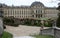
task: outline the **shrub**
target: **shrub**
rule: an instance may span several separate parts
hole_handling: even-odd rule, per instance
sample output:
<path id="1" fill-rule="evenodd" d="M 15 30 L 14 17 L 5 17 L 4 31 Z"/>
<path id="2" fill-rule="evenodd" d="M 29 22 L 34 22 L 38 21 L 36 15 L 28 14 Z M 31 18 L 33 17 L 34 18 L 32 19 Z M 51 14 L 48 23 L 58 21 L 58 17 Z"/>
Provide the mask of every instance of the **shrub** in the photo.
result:
<path id="1" fill-rule="evenodd" d="M 5 25 L 6 24 L 14 23 L 14 20 L 11 18 L 4 18 L 3 20 Z"/>
<path id="2" fill-rule="evenodd" d="M 11 26 L 15 26 L 16 28 L 19 24 L 14 22 L 14 19 L 12 18 L 7 18 L 9 17 L 3 19 L 4 23 L 5 24 Z"/>
<path id="3" fill-rule="evenodd" d="M 2 36 L 2 38 L 13 38 L 13 35 L 7 32 L 4 32 Z"/>
<path id="4" fill-rule="evenodd" d="M 51 23 L 49 22 L 45 23 L 44 22 L 44 26 L 47 27 L 51 27 Z"/>
<path id="5" fill-rule="evenodd" d="M 19 24 L 13 23 L 15 24 L 11 24 L 11 26 L 18 27 Z"/>

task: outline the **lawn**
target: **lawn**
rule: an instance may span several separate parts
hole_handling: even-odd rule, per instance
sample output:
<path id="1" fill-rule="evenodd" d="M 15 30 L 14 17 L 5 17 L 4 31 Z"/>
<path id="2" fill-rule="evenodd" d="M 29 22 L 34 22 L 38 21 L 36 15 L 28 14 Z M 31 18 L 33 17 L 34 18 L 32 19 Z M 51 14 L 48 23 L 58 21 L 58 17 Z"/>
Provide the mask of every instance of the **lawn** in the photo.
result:
<path id="1" fill-rule="evenodd" d="M 53 36 L 49 35 L 34 35 L 34 37 L 39 38 L 55 38 Z"/>
<path id="2" fill-rule="evenodd" d="M 7 32 L 4 32 L 2 38 L 13 38 L 13 35 Z"/>

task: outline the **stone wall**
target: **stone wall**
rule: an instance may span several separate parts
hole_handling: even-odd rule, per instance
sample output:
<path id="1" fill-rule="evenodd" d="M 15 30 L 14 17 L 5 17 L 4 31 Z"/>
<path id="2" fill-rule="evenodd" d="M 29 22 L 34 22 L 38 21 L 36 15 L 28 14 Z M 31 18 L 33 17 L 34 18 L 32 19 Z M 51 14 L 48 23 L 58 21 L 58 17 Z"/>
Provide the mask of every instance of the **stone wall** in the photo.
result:
<path id="1" fill-rule="evenodd" d="M 55 36 L 56 38 L 60 38 L 60 29 L 55 29 Z"/>
<path id="2" fill-rule="evenodd" d="M 46 29 L 42 30 L 42 34 L 45 35 L 53 35 L 54 37 L 54 29 L 50 28 L 48 29 Z"/>
<path id="3" fill-rule="evenodd" d="M 44 35 L 51 35 L 55 37 L 56 38 L 60 38 L 60 29 L 56 28 L 48 28 L 50 29 L 46 29 L 42 30 L 41 34 Z"/>

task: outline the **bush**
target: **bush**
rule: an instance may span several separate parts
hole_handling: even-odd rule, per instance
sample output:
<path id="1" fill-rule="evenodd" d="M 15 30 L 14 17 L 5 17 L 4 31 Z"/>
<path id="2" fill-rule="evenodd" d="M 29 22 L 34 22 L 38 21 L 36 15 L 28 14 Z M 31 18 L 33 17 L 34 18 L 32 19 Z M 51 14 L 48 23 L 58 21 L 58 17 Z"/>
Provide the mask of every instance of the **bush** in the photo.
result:
<path id="1" fill-rule="evenodd" d="M 41 26 L 41 22 L 36 22 L 28 21 L 24 21 L 23 25 L 32 26 L 39 26 L 40 27 Z M 45 22 L 44 21 L 44 26 L 47 27 L 52 27 L 52 24 L 50 19 L 49 21 Z"/>
<path id="2" fill-rule="evenodd" d="M 11 26 L 18 27 L 19 24 L 13 23 L 15 24 L 11 24 Z"/>
<path id="3" fill-rule="evenodd" d="M 57 28 L 58 26 L 60 29 L 60 12 L 58 14 L 57 24 Z M 58 10 L 60 11 L 60 4 L 59 5 L 57 9 Z"/>
<path id="4" fill-rule="evenodd" d="M 52 27 L 52 24 L 49 22 L 43 24 L 45 25 L 43 26 L 48 27 Z"/>
<path id="5" fill-rule="evenodd" d="M 6 24 L 14 23 L 14 20 L 11 18 L 4 18 L 3 20 L 5 25 Z"/>
<path id="6" fill-rule="evenodd" d="M 12 18 L 7 18 L 9 17 L 3 19 L 5 25 L 13 26 L 17 27 L 19 24 L 14 22 L 14 19 Z"/>
<path id="7" fill-rule="evenodd" d="M 60 14 L 59 12 L 59 16 L 56 22 L 57 23 L 57 27 L 59 27 L 60 29 Z"/>
<path id="8" fill-rule="evenodd" d="M 4 32 L 2 36 L 2 38 L 13 38 L 13 35 L 7 32 Z"/>

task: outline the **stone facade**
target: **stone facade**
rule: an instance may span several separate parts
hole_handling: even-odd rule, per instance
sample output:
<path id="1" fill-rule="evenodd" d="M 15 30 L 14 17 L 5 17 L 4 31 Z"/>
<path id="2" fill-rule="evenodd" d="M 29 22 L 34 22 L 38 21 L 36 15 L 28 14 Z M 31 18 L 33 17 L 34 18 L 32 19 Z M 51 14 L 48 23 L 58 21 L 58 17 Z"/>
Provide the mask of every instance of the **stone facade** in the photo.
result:
<path id="1" fill-rule="evenodd" d="M 53 18 L 57 17 L 58 11 L 57 9 L 56 11 L 56 7 L 51 8 L 53 7 L 46 7 L 40 2 L 35 1 L 35 2 L 32 3 L 31 6 L 9 6 L 2 4 L 0 6 L 2 5 L 2 8 L 4 13 L 4 17 L 12 17 L 10 16 L 21 19 L 25 18 L 23 19 L 28 18 L 34 18 L 32 19 L 39 18 L 37 19 L 42 18 L 51 18 L 55 17 Z"/>

